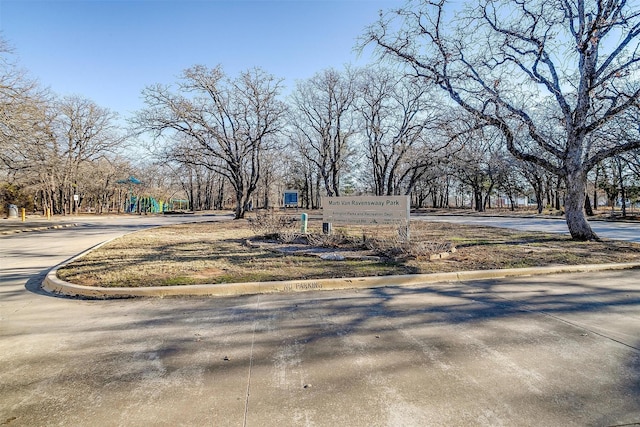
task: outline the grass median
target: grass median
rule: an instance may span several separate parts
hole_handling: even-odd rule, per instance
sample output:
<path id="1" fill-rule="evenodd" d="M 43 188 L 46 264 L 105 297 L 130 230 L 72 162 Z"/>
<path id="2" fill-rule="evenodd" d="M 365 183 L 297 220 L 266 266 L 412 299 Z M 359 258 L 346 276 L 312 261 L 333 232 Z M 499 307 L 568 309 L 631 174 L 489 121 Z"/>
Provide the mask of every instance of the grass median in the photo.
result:
<path id="1" fill-rule="evenodd" d="M 395 275 L 543 266 L 635 262 L 640 260 L 640 245 L 620 241 L 577 242 L 564 235 L 455 224 L 412 221 L 410 227 L 410 245 L 397 239 L 397 230 L 390 226 L 342 227 L 334 228 L 334 235 L 341 237 L 329 240 L 321 238 L 321 223 L 311 221 L 309 231 L 316 239 L 290 236 L 284 241 L 261 235 L 245 220 L 185 224 L 150 229 L 130 234 L 112 241 L 58 270 L 59 278 L 79 285 L 111 287 L 135 287 L 248 282 Z M 346 252 L 353 255 L 341 260 L 320 258 L 319 254 Z M 318 253 L 291 252 L 287 249 L 293 245 L 318 249 Z"/>

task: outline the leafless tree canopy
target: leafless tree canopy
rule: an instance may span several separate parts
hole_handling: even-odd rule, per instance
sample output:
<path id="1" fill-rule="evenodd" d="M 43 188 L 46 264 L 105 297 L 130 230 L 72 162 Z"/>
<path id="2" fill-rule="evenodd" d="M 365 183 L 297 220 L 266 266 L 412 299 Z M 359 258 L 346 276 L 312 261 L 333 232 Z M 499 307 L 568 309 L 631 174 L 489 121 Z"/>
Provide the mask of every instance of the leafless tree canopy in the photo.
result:
<path id="1" fill-rule="evenodd" d="M 360 121 L 360 126 L 365 136 L 366 153 L 372 174 L 375 195 L 411 194 L 416 182 L 433 162 L 434 158 L 433 154 L 442 148 L 438 135 L 437 118 L 443 107 L 437 105 L 428 92 L 428 88 L 413 78 L 401 75 L 391 70 L 377 67 L 363 70 L 359 75 L 356 108 Z"/>
<path id="2" fill-rule="evenodd" d="M 299 83 L 293 95 L 293 108 L 291 118 L 293 130 L 291 138 L 297 145 L 299 153 L 317 167 L 328 196 L 340 196 L 340 181 L 349 157 L 353 152 L 353 138 L 356 131 L 353 115 L 353 107 L 356 94 L 356 74 L 347 69 L 343 74 L 334 69 L 327 69 L 308 80 Z"/>
<path id="3" fill-rule="evenodd" d="M 277 99 L 281 86 L 281 82 L 258 68 L 244 72 L 234 80 L 227 79 L 220 66 L 210 69 L 203 66 L 195 66 L 184 71 L 176 92 L 169 87 L 161 85 L 150 86 L 143 93 L 147 108 L 139 112 L 134 121 L 140 130 L 151 132 L 157 137 L 167 134 L 184 136 L 179 152 L 186 160 L 184 154 L 194 150 L 201 154 L 193 157 L 195 161 L 213 169 L 227 178 L 234 189 L 236 200 L 236 218 L 244 217 L 248 202 L 255 191 L 260 177 L 262 152 L 269 149 L 280 129 L 280 124 L 285 112 L 285 105 Z"/>
<path id="4" fill-rule="evenodd" d="M 35 207 L 36 200 L 43 209 L 49 208 L 54 213 L 70 213 L 73 209 L 73 196 L 87 197 L 91 186 L 94 200 L 105 200 L 105 192 L 98 189 L 100 182 L 110 182 L 108 177 L 113 172 L 110 161 L 115 160 L 115 152 L 124 142 L 125 138 L 116 124 L 117 114 L 98 106 L 94 102 L 77 96 L 59 99 L 49 91 L 43 89 L 11 60 L 6 42 L 0 40 L 0 170 L 3 187 L 13 194 L 21 188 L 27 189 L 32 199 L 22 199 L 23 206 Z M 2 201 L 6 203 L 6 196 Z"/>
<path id="5" fill-rule="evenodd" d="M 11 170 L 23 168 L 24 150 L 35 130 L 40 130 L 45 106 L 43 99 L 45 94 L 40 91 L 35 81 L 31 79 L 12 61 L 11 50 L 6 41 L 0 38 L 0 162 L 5 167 Z"/>
<path id="6" fill-rule="evenodd" d="M 453 14 L 455 4 L 443 1 L 410 1 L 406 7 L 386 13 L 366 32 L 365 43 L 374 42 L 382 56 L 402 62 L 428 84 L 433 84 L 445 91 L 459 105 L 474 116 L 480 126 L 492 126 L 500 130 L 509 150 L 515 157 L 541 166 L 567 180 L 566 216 L 570 232 L 577 239 L 596 239 L 583 214 L 587 172 L 601 160 L 640 146 L 637 122 L 640 84 L 637 78 L 639 67 L 640 12 L 625 0 L 487 0 L 472 2 Z M 600 133 L 617 132 L 620 125 L 625 127 L 624 139 L 589 138 Z"/>
<path id="7" fill-rule="evenodd" d="M 624 0 L 518 0 L 444 1 L 413 0 L 382 15 L 366 32 L 362 46 L 373 44 L 380 55 L 391 63 L 362 68 L 326 69 L 296 84 L 288 98 L 281 100 L 282 81 L 256 67 L 229 79 L 220 67 L 192 66 L 173 85 L 155 84 L 142 91 L 146 106 L 129 121 L 140 138 L 136 154 L 127 159 L 119 155 L 120 148 L 133 138 L 120 129 L 116 114 L 81 96 L 61 98 L 41 87 L 12 61 L 10 49 L 0 37 L 0 213 L 10 203 L 61 213 L 114 210 L 141 211 L 139 201 L 175 209 L 171 199 L 180 199 L 178 209 L 223 209 L 234 205 L 236 218 L 242 218 L 248 208 L 276 206 L 284 189 L 297 189 L 304 208 L 319 208 L 321 195 L 335 196 L 347 194 L 411 194 L 413 207 L 425 207 L 470 206 L 479 211 L 496 205 L 512 207 L 525 195 L 534 195 L 539 213 L 546 207 L 555 214 L 565 213 L 570 232 L 576 239 L 595 239 L 582 208 L 596 209 L 604 192 L 609 204 L 621 203 L 625 215 L 628 201 L 640 200 L 639 123 L 639 51 L 640 13 Z M 138 162 L 143 147 L 153 149 L 153 162 Z"/>

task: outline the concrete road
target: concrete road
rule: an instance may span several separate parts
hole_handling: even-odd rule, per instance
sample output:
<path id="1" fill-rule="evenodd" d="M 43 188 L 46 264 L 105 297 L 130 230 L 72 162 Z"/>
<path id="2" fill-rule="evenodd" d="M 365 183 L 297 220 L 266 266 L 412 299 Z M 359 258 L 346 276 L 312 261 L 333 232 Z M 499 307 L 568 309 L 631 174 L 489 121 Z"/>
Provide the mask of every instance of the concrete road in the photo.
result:
<path id="1" fill-rule="evenodd" d="M 19 426 L 177 426 L 447 426 L 456 425 L 615 426 L 640 424 L 640 274 L 634 271 L 554 276 L 400 288 L 252 296 L 217 299 L 187 298 L 92 301 L 59 298 L 41 294 L 37 288 L 44 271 L 81 249 L 122 232 L 117 228 L 132 229 L 150 225 L 142 220 L 0 237 L 0 425 Z"/>
<path id="2" fill-rule="evenodd" d="M 519 230 L 532 231 L 538 231 L 569 234 L 566 222 L 564 218 L 545 218 L 523 217 L 484 216 L 462 215 L 428 215 L 412 215 L 412 219 L 419 219 L 436 222 L 446 222 L 499 227 L 511 228 Z M 612 222 L 595 220 L 590 222 L 592 229 L 602 238 L 630 241 L 640 243 L 640 223 L 624 222 Z"/>

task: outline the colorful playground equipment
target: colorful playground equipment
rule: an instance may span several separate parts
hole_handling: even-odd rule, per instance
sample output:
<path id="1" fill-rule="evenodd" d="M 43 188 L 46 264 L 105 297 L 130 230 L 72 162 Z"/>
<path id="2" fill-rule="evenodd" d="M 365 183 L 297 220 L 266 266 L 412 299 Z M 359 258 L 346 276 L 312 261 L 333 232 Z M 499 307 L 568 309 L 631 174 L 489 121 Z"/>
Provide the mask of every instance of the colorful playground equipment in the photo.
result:
<path id="1" fill-rule="evenodd" d="M 171 199 L 168 201 L 158 200 L 152 197 L 146 196 L 142 197 L 130 196 L 125 212 L 130 213 L 159 213 L 181 211 L 185 211 L 189 210 L 189 205 L 188 200 L 176 199 Z"/>
<path id="2" fill-rule="evenodd" d="M 163 205 L 164 205 L 162 201 L 158 202 L 155 198 L 146 196 L 144 197 L 130 196 L 127 206 L 126 213 L 132 213 L 136 212 L 139 213 L 158 213 L 163 212 Z"/>
<path id="3" fill-rule="evenodd" d="M 189 208 L 189 204 L 188 200 L 178 199 L 169 199 L 169 201 L 157 200 L 156 198 L 149 196 L 133 196 L 133 185 L 137 186 L 142 184 L 143 182 L 132 176 L 131 176 L 126 179 L 118 180 L 118 184 L 128 184 L 128 196 L 126 201 L 125 210 L 126 213 L 162 213 L 172 211 L 187 211 Z"/>

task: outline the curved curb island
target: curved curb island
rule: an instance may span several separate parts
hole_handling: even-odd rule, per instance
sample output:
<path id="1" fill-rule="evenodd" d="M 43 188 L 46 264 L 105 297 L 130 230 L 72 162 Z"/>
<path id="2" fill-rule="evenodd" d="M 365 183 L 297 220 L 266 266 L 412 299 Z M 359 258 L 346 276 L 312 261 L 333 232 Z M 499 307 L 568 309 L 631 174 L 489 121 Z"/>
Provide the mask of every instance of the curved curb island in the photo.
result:
<path id="1" fill-rule="evenodd" d="M 557 266 L 488 270 L 481 270 L 425 274 L 345 278 L 299 280 L 272 282 L 260 282 L 167 286 L 137 287 L 107 287 L 83 286 L 64 281 L 57 277 L 57 270 L 77 258 L 75 257 L 49 271 L 43 283 L 43 289 L 54 294 L 76 297 L 99 299 L 146 297 L 193 296 L 236 296 L 258 294 L 323 290 L 334 290 L 419 285 L 443 282 L 458 282 L 524 276 L 628 269 L 639 268 L 640 263 L 623 263 Z"/>

